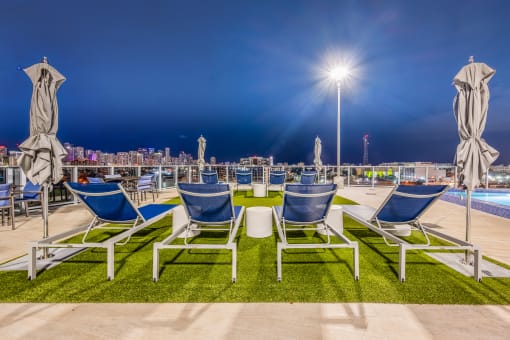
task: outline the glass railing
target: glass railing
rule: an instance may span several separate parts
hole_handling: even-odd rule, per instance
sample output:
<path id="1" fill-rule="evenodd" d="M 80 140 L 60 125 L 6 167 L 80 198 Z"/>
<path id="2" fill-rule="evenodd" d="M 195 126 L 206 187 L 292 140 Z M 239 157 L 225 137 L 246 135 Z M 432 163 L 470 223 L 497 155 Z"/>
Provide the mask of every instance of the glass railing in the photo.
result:
<path id="1" fill-rule="evenodd" d="M 400 184 L 448 184 L 456 188 L 457 168 L 450 164 L 438 164 L 440 165 L 408 166 L 341 166 L 342 185 L 347 186 L 390 186 Z M 102 177 L 109 175 L 133 176 L 137 177 L 146 174 L 154 174 L 154 184 L 158 191 L 175 188 L 177 183 L 183 182 L 190 183 L 200 183 L 200 172 L 197 165 L 145 166 L 87 166 L 63 166 L 64 177 L 62 181 L 79 181 L 86 182 L 86 177 Z M 253 182 L 267 183 L 271 169 L 278 170 L 285 170 L 287 183 L 299 183 L 302 171 L 314 169 L 314 166 L 252 166 L 244 167 L 237 165 L 212 165 L 205 168 L 217 170 L 219 181 L 227 183 L 235 183 L 235 173 L 238 168 L 251 169 Z M 491 188 L 510 188 L 510 166 L 495 166 L 490 168 L 483 177 L 481 186 Z M 26 178 L 18 166 L 0 166 L 0 183 L 11 183 L 17 186 L 22 186 L 26 182 Z M 317 173 L 316 183 L 329 183 L 336 182 L 337 171 L 336 166 L 324 166 L 322 170 Z M 55 202 L 64 202 L 71 201 L 73 197 L 70 196 L 61 182 L 54 185 L 50 194 L 50 201 Z"/>

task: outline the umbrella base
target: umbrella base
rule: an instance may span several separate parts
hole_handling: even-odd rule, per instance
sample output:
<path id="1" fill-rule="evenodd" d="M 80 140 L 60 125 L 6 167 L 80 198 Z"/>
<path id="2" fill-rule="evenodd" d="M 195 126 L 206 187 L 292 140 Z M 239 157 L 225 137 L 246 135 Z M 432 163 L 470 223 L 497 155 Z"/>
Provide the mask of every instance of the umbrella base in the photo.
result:
<path id="1" fill-rule="evenodd" d="M 333 179 L 333 183 L 336 184 L 337 184 L 337 188 L 342 189 L 344 188 L 344 177 L 342 176 L 335 176 Z"/>

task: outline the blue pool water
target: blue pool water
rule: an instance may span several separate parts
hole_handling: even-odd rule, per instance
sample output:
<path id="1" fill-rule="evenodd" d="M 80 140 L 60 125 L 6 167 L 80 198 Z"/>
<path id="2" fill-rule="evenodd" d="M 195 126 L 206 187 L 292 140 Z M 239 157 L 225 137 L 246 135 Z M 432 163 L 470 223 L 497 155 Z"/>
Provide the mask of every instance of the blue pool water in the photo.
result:
<path id="1" fill-rule="evenodd" d="M 472 197 L 471 204 L 471 208 L 510 219 L 510 191 L 506 190 L 478 190 L 472 192 L 471 197 Z M 452 189 L 442 196 L 442 199 L 449 202 L 465 206 L 466 202 L 466 193 L 457 189 Z"/>
<path id="2" fill-rule="evenodd" d="M 510 206 L 510 192 L 480 192 L 474 191 L 471 196 L 473 200 L 474 199 L 486 202 L 499 204 L 503 205 Z M 463 192 L 456 192 L 455 194 L 459 195 L 461 199 L 465 199 L 467 193 Z"/>

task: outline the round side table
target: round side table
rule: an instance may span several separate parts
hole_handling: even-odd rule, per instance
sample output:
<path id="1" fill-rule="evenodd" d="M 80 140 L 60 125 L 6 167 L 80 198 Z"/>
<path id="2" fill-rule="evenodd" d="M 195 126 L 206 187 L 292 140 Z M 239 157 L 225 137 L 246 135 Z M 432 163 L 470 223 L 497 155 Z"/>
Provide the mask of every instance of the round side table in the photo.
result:
<path id="1" fill-rule="evenodd" d="M 266 189 L 266 184 L 262 183 L 254 183 L 252 184 L 253 188 L 253 196 L 256 197 L 266 197 L 267 190 Z"/>
<path id="2" fill-rule="evenodd" d="M 246 210 L 246 229 L 248 237 L 258 238 L 262 238 L 271 236 L 273 232 L 272 223 L 272 209 L 268 207 L 248 207 Z"/>

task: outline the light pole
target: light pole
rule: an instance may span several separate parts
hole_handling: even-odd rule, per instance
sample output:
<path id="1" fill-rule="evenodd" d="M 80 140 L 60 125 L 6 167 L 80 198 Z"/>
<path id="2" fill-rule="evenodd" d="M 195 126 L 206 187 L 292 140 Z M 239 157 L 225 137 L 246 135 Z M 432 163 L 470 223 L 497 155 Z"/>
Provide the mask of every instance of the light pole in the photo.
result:
<path id="1" fill-rule="evenodd" d="M 340 168 L 341 164 L 340 157 L 340 134 L 341 128 L 340 130 L 341 97 L 341 84 L 342 80 L 348 76 L 349 72 L 348 68 L 342 66 L 338 66 L 330 71 L 330 78 L 336 82 L 337 88 L 337 165 L 337 174 L 335 182 L 343 188 L 343 179 L 341 175 Z"/>

